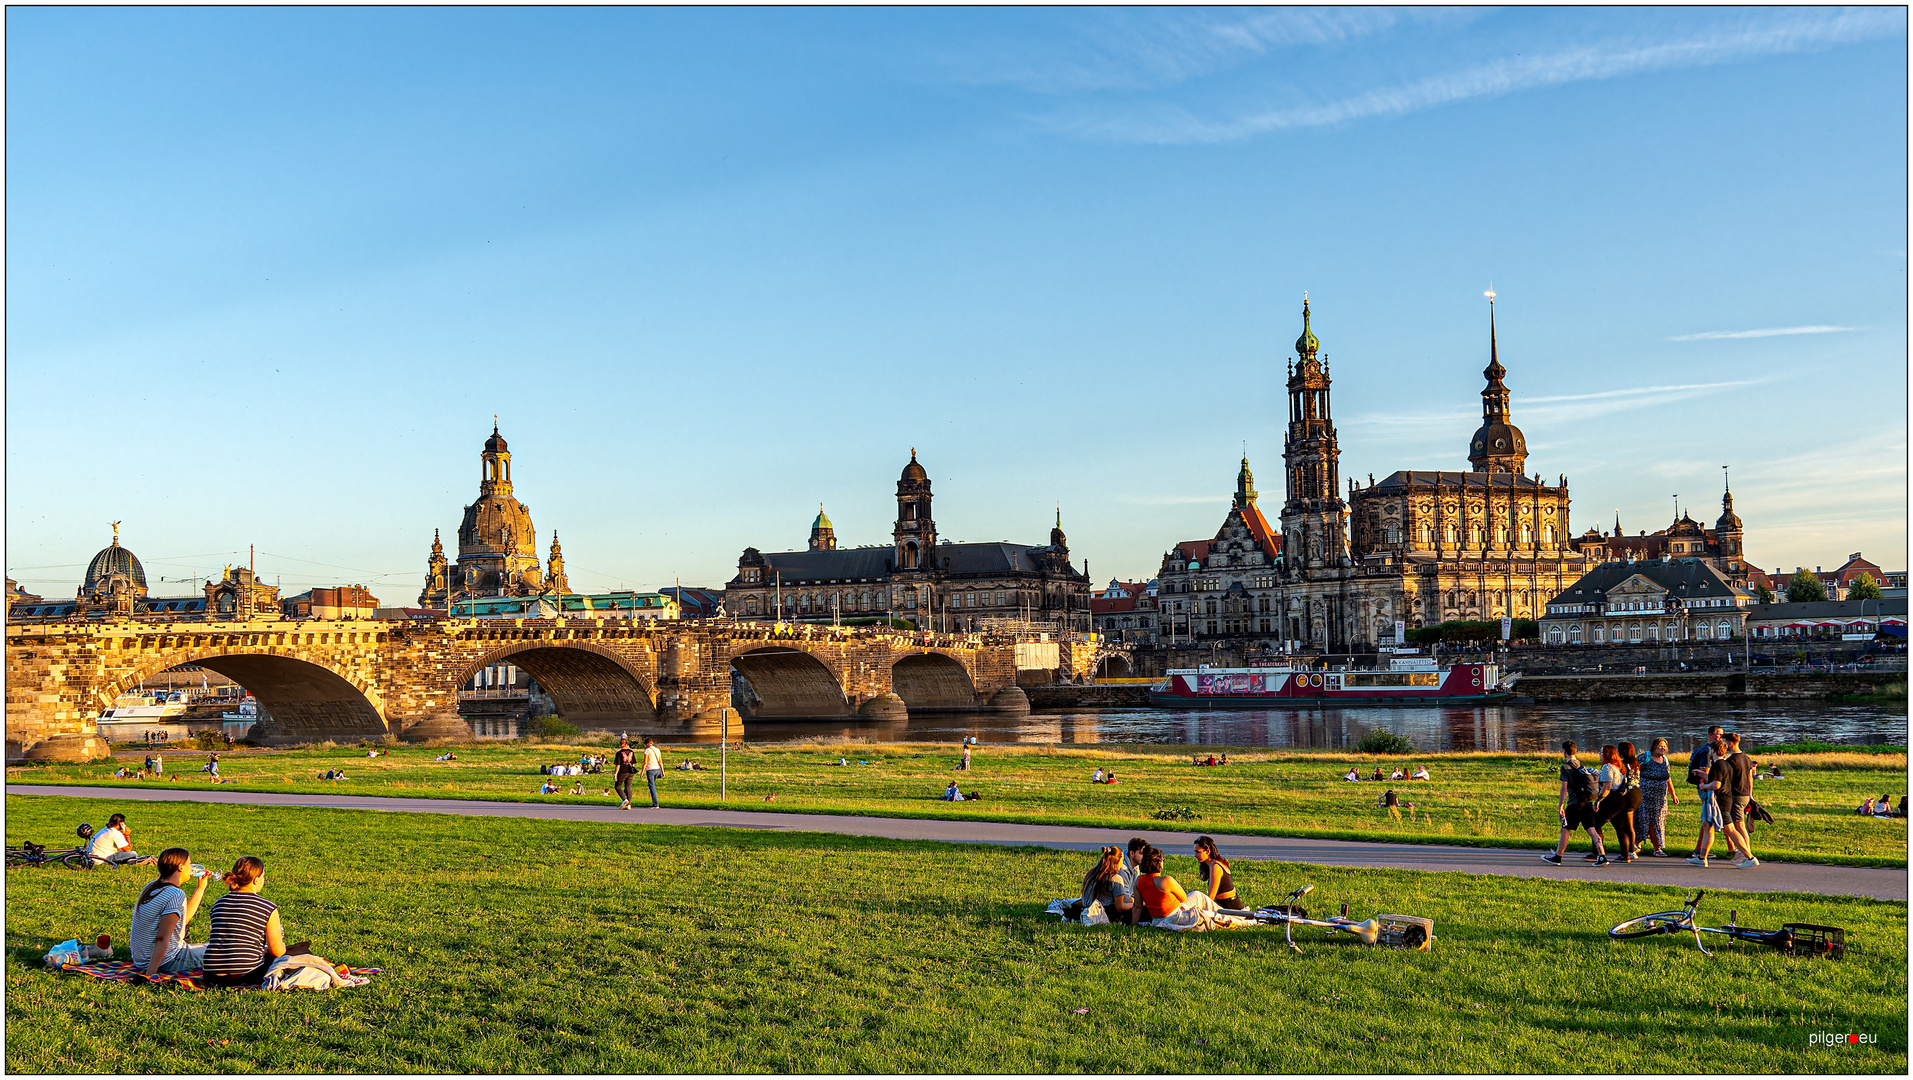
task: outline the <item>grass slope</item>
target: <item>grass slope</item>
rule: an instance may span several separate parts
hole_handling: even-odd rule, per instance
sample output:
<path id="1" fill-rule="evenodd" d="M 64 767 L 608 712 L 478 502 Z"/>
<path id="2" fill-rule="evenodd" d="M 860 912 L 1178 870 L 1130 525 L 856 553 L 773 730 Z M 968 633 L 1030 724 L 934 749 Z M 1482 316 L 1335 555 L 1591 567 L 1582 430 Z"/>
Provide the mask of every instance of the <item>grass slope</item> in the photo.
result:
<path id="1" fill-rule="evenodd" d="M 289 932 L 336 961 L 385 968 L 369 987 L 325 993 L 188 992 L 103 983 L 44 971 L 37 957 L 56 940 L 106 931 L 121 939 L 143 871 L 15 871 L 7 873 L 6 1068 L 15 1072 L 469 1071 L 474 1072 L 1555 1072 L 1580 1070 L 1904 1073 L 1906 1066 L 1906 904 L 1793 895 L 1712 894 L 1702 911 L 1720 922 L 1732 906 L 1750 926 L 1809 920 L 1846 926 L 1860 949 L 1836 962 L 1732 951 L 1710 961 L 1680 940 L 1609 941 L 1607 925 L 1679 903 L 1677 891 L 1643 886 L 1244 863 L 1237 880 L 1252 903 L 1312 880 L 1316 907 L 1417 914 L 1437 920 L 1438 946 L 1429 954 L 1399 954 L 1304 932 L 1299 956 L 1268 929 L 1181 935 L 1146 928 L 1065 926 L 1041 912 L 1047 898 L 1072 892 L 1087 860 L 1081 854 L 732 830 L 161 804 L 141 808 L 144 846 L 183 844 L 209 865 L 260 854 Z M 51 839 L 110 803 L 8 797 L 6 840 Z M 1817 1031 L 1877 1033 L 1877 1046 L 1810 1046 Z M 1172 856 L 1170 871 L 1190 880 L 1189 860 Z"/>
<path id="2" fill-rule="evenodd" d="M 1420 755 L 1406 758 L 1230 749 L 1228 768 L 1194 767 L 1187 748 L 991 746 L 976 749 L 973 772 L 952 772 L 958 754 L 949 745 L 891 744 L 856 746 L 752 745 L 729 753 L 729 803 L 719 803 L 718 751 L 708 745 L 670 748 L 667 765 L 691 758 L 707 766 L 704 772 L 667 771 L 660 795 L 673 806 L 1064 824 L 1131 829 L 1140 826 L 1287 836 L 1538 848 L 1552 847 L 1557 839 L 1558 760 L 1549 757 L 1505 754 Z M 584 777 L 586 794 L 537 796 L 539 764 L 577 758 L 580 747 L 489 743 L 459 748 L 457 762 L 433 762 L 440 749 L 399 748 L 374 760 L 350 748 L 222 755 L 222 772 L 239 790 L 605 803 L 610 775 Z M 1868 797 L 1907 791 L 1906 756 L 1899 754 L 1758 755 L 1759 761 L 1780 763 L 1790 779 L 1757 783 L 1757 798 L 1772 809 L 1777 822 L 1755 827 L 1754 844 L 1762 858 L 1854 865 L 1906 866 L 1906 819 L 1861 818 L 1852 812 Z M 138 784 L 111 778 L 112 765 L 9 768 L 9 780 L 25 783 Z M 1689 851 L 1699 829 L 1691 788 L 1681 784 L 1679 805 L 1669 808 L 1669 849 Z M 1339 779 L 1352 764 L 1366 775 L 1415 762 L 1429 763 L 1433 781 L 1352 784 Z M 167 759 L 180 784 L 204 784 L 203 755 L 173 754 Z M 1376 806 L 1378 795 L 1391 786 L 1416 809 L 1398 822 Z M 952 777 L 983 800 L 949 804 L 935 799 Z M 1111 787 L 1086 782 L 1096 767 L 1114 768 L 1121 782 Z M 1184 809 L 1195 817 L 1161 822 L 1152 814 Z M 338 765 L 351 779 L 333 783 L 317 777 Z M 865 764 L 837 767 L 839 757 Z"/>

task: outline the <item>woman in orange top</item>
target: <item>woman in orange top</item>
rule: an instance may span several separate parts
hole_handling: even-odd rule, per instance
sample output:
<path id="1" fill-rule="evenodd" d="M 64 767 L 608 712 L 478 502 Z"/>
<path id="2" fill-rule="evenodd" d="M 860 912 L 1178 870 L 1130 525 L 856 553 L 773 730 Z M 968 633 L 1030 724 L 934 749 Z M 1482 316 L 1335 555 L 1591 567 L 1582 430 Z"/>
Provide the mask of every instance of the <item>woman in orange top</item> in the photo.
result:
<path id="1" fill-rule="evenodd" d="M 1188 897 L 1181 885 L 1164 873 L 1164 853 L 1153 845 L 1144 851 L 1136 884 L 1137 897 L 1143 902 L 1152 918 L 1163 918 L 1175 911 Z"/>

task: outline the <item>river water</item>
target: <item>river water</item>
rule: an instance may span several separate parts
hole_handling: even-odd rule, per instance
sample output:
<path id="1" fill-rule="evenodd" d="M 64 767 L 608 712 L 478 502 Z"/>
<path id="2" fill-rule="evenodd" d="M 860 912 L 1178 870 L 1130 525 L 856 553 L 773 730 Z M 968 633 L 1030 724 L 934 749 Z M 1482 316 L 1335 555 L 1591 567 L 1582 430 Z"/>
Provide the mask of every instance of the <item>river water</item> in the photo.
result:
<path id="1" fill-rule="evenodd" d="M 1137 709 L 1074 710 L 1014 716 L 991 714 L 926 714 L 892 722 L 745 722 L 744 737 L 753 742 L 840 740 L 850 742 L 957 742 L 969 736 L 983 743 L 1150 744 L 1284 748 L 1347 749 L 1376 727 L 1405 736 L 1423 751 L 1549 751 L 1568 738 L 1587 748 L 1627 740 L 1644 749 L 1662 736 L 1678 751 L 1697 745 L 1709 725 L 1717 723 L 1752 740 L 1755 746 L 1804 741 L 1907 745 L 1908 717 L 1903 710 L 1890 706 L 1798 701 L 1739 704 L 1662 702 L 1426 707 L 1387 706 L 1249 710 Z"/>

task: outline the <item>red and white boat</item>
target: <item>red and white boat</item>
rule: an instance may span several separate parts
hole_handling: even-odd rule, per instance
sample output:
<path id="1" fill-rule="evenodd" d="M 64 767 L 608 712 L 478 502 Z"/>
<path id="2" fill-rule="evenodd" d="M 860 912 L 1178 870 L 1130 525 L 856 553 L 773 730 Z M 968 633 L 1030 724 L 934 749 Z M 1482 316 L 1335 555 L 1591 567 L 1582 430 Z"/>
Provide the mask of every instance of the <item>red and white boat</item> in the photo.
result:
<path id="1" fill-rule="evenodd" d="M 1518 674 L 1502 674 L 1495 663 L 1469 663 L 1441 666 L 1428 657 L 1395 657 L 1384 667 L 1275 666 L 1238 668 L 1203 667 L 1172 670 L 1148 691 L 1151 703 L 1159 706 L 1213 708 L 1262 708 L 1300 705 L 1401 703 L 1406 704 L 1478 704 L 1511 701 Z"/>

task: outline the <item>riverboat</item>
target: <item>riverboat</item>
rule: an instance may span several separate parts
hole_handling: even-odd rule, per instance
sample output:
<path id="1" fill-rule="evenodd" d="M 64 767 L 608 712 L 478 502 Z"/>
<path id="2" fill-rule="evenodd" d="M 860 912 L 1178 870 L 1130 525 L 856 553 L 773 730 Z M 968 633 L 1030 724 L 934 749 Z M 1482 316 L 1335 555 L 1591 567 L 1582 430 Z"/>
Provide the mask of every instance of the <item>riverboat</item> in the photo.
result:
<path id="1" fill-rule="evenodd" d="M 1394 658 L 1386 667 L 1270 666 L 1238 668 L 1206 667 L 1172 670 L 1148 691 L 1152 705 L 1194 708 L 1264 708 L 1303 705 L 1348 704 L 1489 704 L 1511 701 L 1518 674 L 1503 674 L 1494 663 L 1465 663 L 1442 666 L 1428 658 Z"/>

